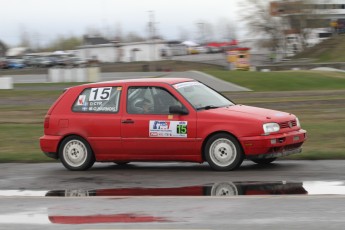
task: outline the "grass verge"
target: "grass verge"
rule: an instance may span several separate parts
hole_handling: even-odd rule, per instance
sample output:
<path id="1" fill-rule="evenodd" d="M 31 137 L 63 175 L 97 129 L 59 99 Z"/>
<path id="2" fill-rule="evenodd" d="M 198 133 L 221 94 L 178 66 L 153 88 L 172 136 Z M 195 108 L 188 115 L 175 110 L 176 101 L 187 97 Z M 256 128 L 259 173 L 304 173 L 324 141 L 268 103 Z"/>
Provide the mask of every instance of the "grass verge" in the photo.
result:
<path id="1" fill-rule="evenodd" d="M 289 91 L 293 90 L 298 91 L 303 90 L 328 90 L 345 89 L 345 73 L 339 72 L 304 71 L 293 71 L 271 72 L 254 72 L 232 71 L 204 71 L 207 73 L 223 80 L 233 83 L 237 84 L 250 89 L 254 91 Z"/>
<path id="2" fill-rule="evenodd" d="M 303 128 L 308 131 L 308 140 L 305 144 L 303 153 L 299 155 L 293 155 L 288 159 L 345 159 L 345 144 L 344 140 L 345 134 L 345 80 L 344 75 L 322 74 L 316 76 L 312 73 L 295 72 L 285 73 L 232 72 L 224 71 L 208 71 L 210 73 L 246 87 L 254 89 L 258 92 L 228 92 L 224 94 L 238 103 L 285 111 L 293 113 L 300 118 Z M 20 89 L 0 91 L 0 162 L 47 162 L 54 161 L 44 156 L 39 147 L 39 137 L 43 135 L 43 121 L 45 114 L 51 105 L 61 93 L 61 89 L 54 91 L 55 86 L 66 87 L 71 85 L 51 84 L 44 84 L 44 89 L 39 85 L 14 85 Z M 297 84 L 290 81 L 297 81 Z"/>

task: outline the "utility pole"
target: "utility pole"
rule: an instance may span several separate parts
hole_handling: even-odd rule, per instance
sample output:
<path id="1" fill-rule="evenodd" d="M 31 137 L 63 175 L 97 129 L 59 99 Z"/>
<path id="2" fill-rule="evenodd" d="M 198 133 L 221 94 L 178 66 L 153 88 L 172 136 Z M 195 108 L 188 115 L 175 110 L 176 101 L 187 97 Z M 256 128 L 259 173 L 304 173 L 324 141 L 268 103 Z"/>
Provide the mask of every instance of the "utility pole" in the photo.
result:
<path id="1" fill-rule="evenodd" d="M 205 41 L 205 23 L 203 22 L 199 22 L 201 23 L 197 23 L 197 24 L 199 28 L 200 39 L 199 37 L 200 40 L 200 44 L 203 44 Z"/>
<path id="2" fill-rule="evenodd" d="M 149 34 L 150 52 L 150 62 L 153 61 L 155 61 L 155 35 L 156 31 L 155 26 L 155 22 L 154 11 L 149 11 L 149 25 L 148 23 L 149 30 Z"/>

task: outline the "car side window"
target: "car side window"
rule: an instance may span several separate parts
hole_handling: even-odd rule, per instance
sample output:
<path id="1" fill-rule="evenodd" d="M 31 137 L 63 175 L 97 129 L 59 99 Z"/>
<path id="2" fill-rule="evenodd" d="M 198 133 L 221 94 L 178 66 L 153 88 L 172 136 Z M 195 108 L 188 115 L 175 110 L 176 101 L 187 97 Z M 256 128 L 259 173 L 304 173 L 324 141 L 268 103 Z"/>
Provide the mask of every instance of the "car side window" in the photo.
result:
<path id="1" fill-rule="evenodd" d="M 169 114 L 169 107 L 173 105 L 181 105 L 181 103 L 172 95 L 166 90 L 162 88 L 158 87 L 129 87 L 127 97 L 127 112 L 130 114 Z"/>
<path id="2" fill-rule="evenodd" d="M 119 109 L 119 104 L 122 87 L 99 87 L 95 88 L 88 88 L 83 91 L 77 98 L 73 105 L 72 110 L 74 112 L 97 113 L 117 113 Z"/>

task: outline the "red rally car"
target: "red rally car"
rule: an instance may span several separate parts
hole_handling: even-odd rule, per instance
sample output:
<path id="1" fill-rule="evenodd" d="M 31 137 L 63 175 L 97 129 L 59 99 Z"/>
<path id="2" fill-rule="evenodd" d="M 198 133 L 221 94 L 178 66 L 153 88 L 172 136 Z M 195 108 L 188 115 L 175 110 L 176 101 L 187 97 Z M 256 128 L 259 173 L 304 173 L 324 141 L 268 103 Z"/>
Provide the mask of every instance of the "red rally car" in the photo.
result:
<path id="1" fill-rule="evenodd" d="M 57 100 L 48 111 L 44 121 L 44 135 L 40 139 L 40 145 L 43 152 L 48 156 L 60 160 L 65 167 L 70 170 L 85 170 L 91 167 L 95 161 L 102 162 L 114 162 L 118 164 L 124 164 L 135 161 L 173 161 L 196 162 L 201 163 L 205 161 L 215 170 L 222 171 L 233 170 L 239 167 L 245 158 L 259 164 L 267 164 L 272 162 L 278 157 L 301 152 L 301 147 L 306 139 L 306 131 L 302 129 L 298 119 L 294 114 L 243 105 L 237 105 L 211 88 L 193 79 L 179 78 L 152 78 L 148 79 L 121 80 L 88 84 L 68 88 Z"/>

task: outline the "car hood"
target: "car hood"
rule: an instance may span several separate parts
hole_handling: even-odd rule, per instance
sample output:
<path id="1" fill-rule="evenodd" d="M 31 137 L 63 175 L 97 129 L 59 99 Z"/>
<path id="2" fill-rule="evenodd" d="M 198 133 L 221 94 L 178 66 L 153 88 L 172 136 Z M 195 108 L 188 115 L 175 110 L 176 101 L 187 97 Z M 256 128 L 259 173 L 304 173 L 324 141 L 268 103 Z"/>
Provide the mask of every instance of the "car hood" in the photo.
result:
<path id="1" fill-rule="evenodd" d="M 289 113 L 273 110 L 255 107 L 242 105 L 233 105 L 235 106 L 223 107 L 217 109 L 213 109 L 207 110 L 208 112 L 213 113 L 214 113 L 225 116 L 229 115 L 234 116 L 239 116 L 243 118 L 253 119 L 257 120 L 266 121 L 274 121 L 278 122 L 283 121 L 295 119 L 295 116 Z"/>

